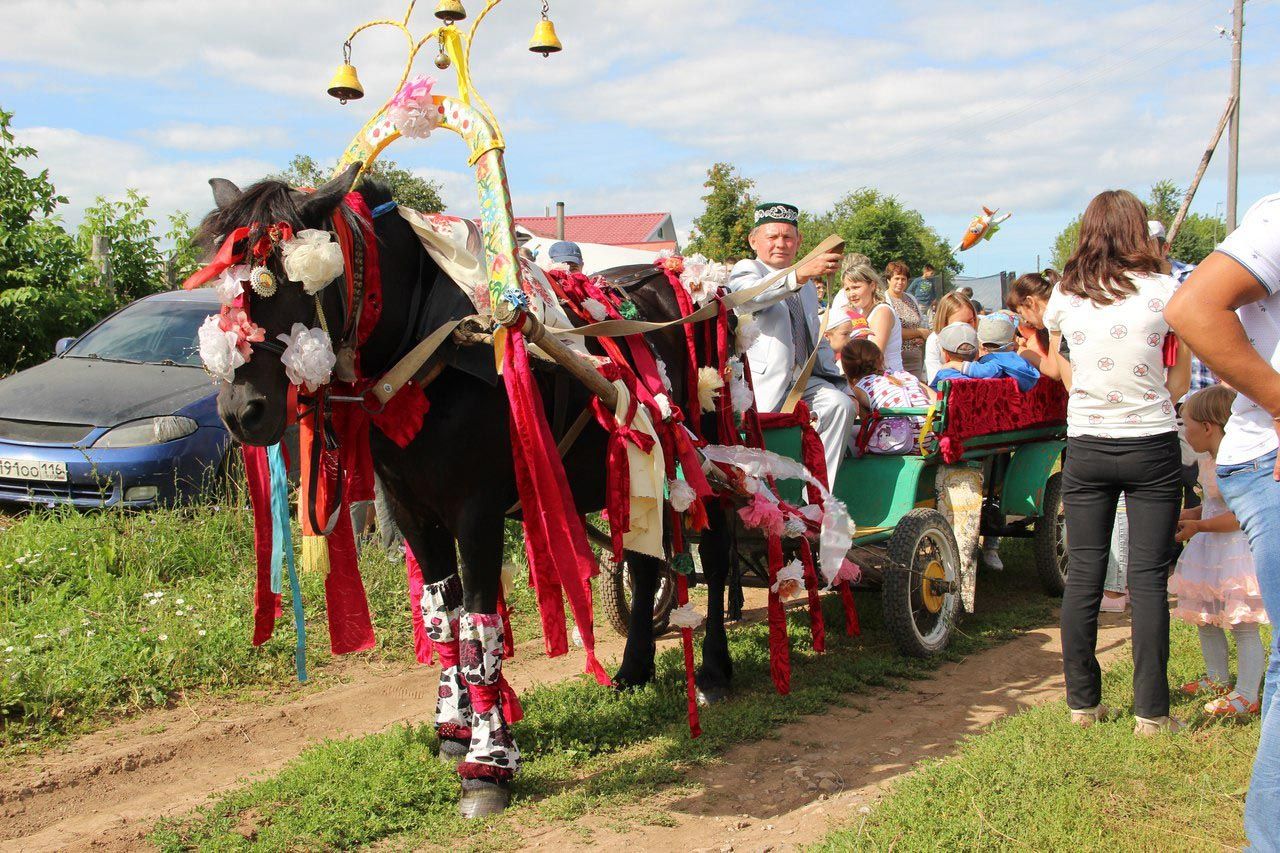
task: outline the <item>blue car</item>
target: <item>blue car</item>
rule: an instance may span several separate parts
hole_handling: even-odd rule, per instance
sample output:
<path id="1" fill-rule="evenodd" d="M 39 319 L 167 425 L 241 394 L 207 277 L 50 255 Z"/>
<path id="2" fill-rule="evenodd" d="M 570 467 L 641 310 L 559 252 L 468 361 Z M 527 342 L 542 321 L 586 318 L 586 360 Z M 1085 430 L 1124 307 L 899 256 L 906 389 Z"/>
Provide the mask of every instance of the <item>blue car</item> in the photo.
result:
<path id="1" fill-rule="evenodd" d="M 63 339 L 53 359 L 0 380 L 0 503 L 34 505 L 68 504 L 83 508 L 111 506 L 142 507 L 199 501 L 218 485 L 237 455 L 215 406 L 216 389 L 199 360 L 197 337 L 202 321 L 220 308 L 217 297 L 210 289 L 156 294 L 137 301 L 106 318 L 77 340 Z"/>

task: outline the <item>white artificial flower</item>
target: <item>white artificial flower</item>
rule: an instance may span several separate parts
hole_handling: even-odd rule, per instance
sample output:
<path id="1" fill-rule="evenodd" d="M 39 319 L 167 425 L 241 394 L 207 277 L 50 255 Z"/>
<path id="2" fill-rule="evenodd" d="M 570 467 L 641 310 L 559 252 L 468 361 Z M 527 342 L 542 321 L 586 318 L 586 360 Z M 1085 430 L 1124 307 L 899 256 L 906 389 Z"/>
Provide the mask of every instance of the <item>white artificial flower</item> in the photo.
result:
<path id="1" fill-rule="evenodd" d="M 301 323 L 295 323 L 289 335 L 282 334 L 277 337 L 286 344 L 281 361 L 291 382 L 296 385 L 305 385 L 308 391 L 312 392 L 329 382 L 336 360 L 328 333 L 322 328 L 309 329 Z"/>
<path id="2" fill-rule="evenodd" d="M 426 139 L 440 124 L 440 116 L 436 107 L 432 106 L 421 108 L 405 106 L 392 106 L 387 109 L 387 117 L 405 138 Z"/>
<path id="3" fill-rule="evenodd" d="M 599 322 L 608 319 L 608 313 L 605 305 L 598 300 L 593 298 L 589 298 L 582 301 L 582 306 L 593 320 Z"/>
<path id="4" fill-rule="evenodd" d="M 761 333 L 760 327 L 753 313 L 739 313 L 737 317 L 737 324 L 735 336 L 736 349 L 740 354 L 748 351 L 758 339 Z"/>
<path id="5" fill-rule="evenodd" d="M 684 513 L 692 505 L 697 496 L 693 488 L 685 481 L 681 479 L 668 480 L 671 507 L 677 512 Z"/>
<path id="6" fill-rule="evenodd" d="M 657 394 L 654 399 L 659 409 L 660 417 L 665 421 L 671 419 L 674 413 L 672 407 L 670 399 L 667 394 Z"/>
<path id="7" fill-rule="evenodd" d="M 723 379 L 715 368 L 709 367 L 701 367 L 698 372 L 698 399 L 701 410 L 706 413 L 714 413 L 716 406 L 715 401 L 724 385 Z"/>
<path id="8" fill-rule="evenodd" d="M 796 597 L 804 591 L 804 569 L 799 559 L 792 561 L 779 571 L 775 577 L 775 582 L 769 589 L 784 600 Z"/>
<path id="9" fill-rule="evenodd" d="M 788 515 L 785 520 L 784 535 L 787 538 L 799 538 L 804 536 L 807 530 L 807 526 L 802 517 L 795 515 Z"/>
<path id="10" fill-rule="evenodd" d="M 660 380 L 664 388 L 669 392 L 672 390 L 672 385 L 666 364 L 663 359 L 655 354 L 655 361 Z"/>
<path id="11" fill-rule="evenodd" d="M 732 408 L 736 415 L 740 417 L 748 411 L 754 403 L 754 396 L 745 378 L 745 372 L 741 360 L 735 357 L 730 360 L 732 370 L 730 387 Z"/>
<path id="12" fill-rule="evenodd" d="M 701 305 L 714 297 L 719 287 L 727 285 L 731 271 L 727 265 L 710 261 L 702 254 L 695 254 L 684 258 L 684 269 L 680 278 L 695 303 Z"/>
<path id="13" fill-rule="evenodd" d="M 285 274 L 292 281 L 300 283 L 307 294 L 315 294 L 341 275 L 344 269 L 344 260 L 341 246 L 332 240 L 332 235 L 327 231 L 315 229 L 303 229 L 293 238 L 281 244 L 281 249 Z"/>
<path id="14" fill-rule="evenodd" d="M 687 603 L 679 607 L 672 609 L 669 619 L 670 624 L 681 629 L 687 628 L 695 629 L 703 623 L 705 616 L 693 607 L 692 603 Z"/>
<path id="15" fill-rule="evenodd" d="M 210 374 L 226 382 L 231 382 L 234 378 L 235 370 L 247 361 L 238 348 L 239 336 L 235 331 L 226 331 L 221 328 L 219 315 L 210 315 L 201 326 L 198 333 L 199 353 L 203 364 Z"/>
<path id="16" fill-rule="evenodd" d="M 223 305 L 231 305 L 235 299 L 244 293 L 244 283 L 248 281 L 250 276 L 250 266 L 243 264 L 227 267 L 214 287 Z"/>

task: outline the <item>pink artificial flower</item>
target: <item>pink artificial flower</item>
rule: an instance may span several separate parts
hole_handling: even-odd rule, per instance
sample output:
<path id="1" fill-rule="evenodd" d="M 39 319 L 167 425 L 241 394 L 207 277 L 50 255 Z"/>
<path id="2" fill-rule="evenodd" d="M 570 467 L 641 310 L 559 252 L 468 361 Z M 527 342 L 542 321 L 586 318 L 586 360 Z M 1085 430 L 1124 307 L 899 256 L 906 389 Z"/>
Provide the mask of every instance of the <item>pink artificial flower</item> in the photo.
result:
<path id="1" fill-rule="evenodd" d="M 839 570 L 833 583 L 838 583 L 846 581 L 852 585 L 858 583 L 862 575 L 862 571 L 859 565 L 845 558 L 842 562 Z"/>
<path id="2" fill-rule="evenodd" d="M 219 328 L 225 331 L 234 333 L 237 337 L 236 348 L 247 361 L 250 356 L 251 352 L 251 343 L 264 341 L 265 337 L 265 330 L 251 321 L 246 310 L 230 306 L 223 306 L 220 313 Z"/>
<path id="3" fill-rule="evenodd" d="M 390 106 L 412 109 L 421 109 L 429 105 L 432 94 L 432 90 L 437 81 L 432 77 L 423 75 L 411 80 L 407 81 L 393 97 L 390 102 Z"/>
<path id="4" fill-rule="evenodd" d="M 769 536 L 782 536 L 785 531 L 785 518 L 778 504 L 772 500 L 765 490 L 756 492 L 747 506 L 740 508 L 738 512 L 744 523 L 751 528 L 759 529 Z"/>

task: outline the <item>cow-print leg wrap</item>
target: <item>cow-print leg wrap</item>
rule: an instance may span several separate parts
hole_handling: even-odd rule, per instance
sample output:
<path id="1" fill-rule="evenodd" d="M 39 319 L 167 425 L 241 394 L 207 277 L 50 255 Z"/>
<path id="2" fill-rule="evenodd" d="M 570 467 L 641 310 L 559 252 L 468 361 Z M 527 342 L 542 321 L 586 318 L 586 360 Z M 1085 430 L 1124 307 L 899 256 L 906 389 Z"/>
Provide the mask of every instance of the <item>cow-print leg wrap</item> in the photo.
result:
<path id="1" fill-rule="evenodd" d="M 503 712 L 502 684 L 503 628 L 501 615 L 463 613 L 459 621 L 460 643 L 460 669 L 469 689 L 472 711 L 472 735 L 466 759 L 457 768 L 463 778 L 480 778 L 503 782 L 512 778 L 519 765 L 519 752 Z"/>
<path id="2" fill-rule="evenodd" d="M 462 590 L 459 575 L 453 575 L 445 580 L 425 586 L 421 600 L 423 621 L 426 632 L 441 660 L 441 670 L 436 712 L 436 724 L 437 732 L 442 741 L 448 739 L 464 745 L 470 744 L 472 732 L 472 713 L 469 693 L 459 667 L 459 620 L 462 614 Z"/>

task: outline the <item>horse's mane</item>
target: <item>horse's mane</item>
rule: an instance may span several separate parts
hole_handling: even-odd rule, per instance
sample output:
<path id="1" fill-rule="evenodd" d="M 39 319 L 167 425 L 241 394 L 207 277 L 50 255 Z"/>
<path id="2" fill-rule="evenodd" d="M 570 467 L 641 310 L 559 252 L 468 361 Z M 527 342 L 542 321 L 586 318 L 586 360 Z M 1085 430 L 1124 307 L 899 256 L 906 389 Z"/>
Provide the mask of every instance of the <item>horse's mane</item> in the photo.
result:
<path id="1" fill-rule="evenodd" d="M 236 228 L 254 222 L 265 223 L 286 222 L 295 229 L 303 227 L 295 200 L 297 191 L 285 182 L 275 178 L 266 178 L 247 187 L 235 202 L 225 208 L 215 207 L 202 221 L 196 233 L 196 243 L 214 249 L 213 243 Z M 393 199 L 391 191 L 383 182 L 366 178 L 360 183 L 359 190 L 370 209 Z M 355 234 L 360 233 L 354 213 L 344 204 L 340 210 Z"/>

